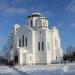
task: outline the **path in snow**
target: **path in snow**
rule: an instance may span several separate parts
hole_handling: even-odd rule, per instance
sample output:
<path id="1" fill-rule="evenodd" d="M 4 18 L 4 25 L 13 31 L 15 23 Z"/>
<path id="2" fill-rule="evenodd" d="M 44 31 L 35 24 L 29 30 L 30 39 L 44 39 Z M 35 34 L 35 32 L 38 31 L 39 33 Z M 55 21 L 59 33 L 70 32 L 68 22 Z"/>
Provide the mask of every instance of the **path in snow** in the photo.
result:
<path id="1" fill-rule="evenodd" d="M 61 65 L 56 64 L 54 65 L 44 65 L 30 66 L 15 66 L 15 68 L 10 68 L 7 66 L 0 66 L 0 75 L 75 75 L 75 64 L 71 64 L 63 65 L 59 64 Z"/>
<path id="2" fill-rule="evenodd" d="M 75 64 L 66 64 L 68 65 L 60 64 L 54 64 L 52 65 L 40 65 L 34 66 L 36 65 L 32 66 L 20 66 L 18 67 L 19 66 L 15 67 L 20 71 L 25 72 L 29 75 L 75 75 Z"/>

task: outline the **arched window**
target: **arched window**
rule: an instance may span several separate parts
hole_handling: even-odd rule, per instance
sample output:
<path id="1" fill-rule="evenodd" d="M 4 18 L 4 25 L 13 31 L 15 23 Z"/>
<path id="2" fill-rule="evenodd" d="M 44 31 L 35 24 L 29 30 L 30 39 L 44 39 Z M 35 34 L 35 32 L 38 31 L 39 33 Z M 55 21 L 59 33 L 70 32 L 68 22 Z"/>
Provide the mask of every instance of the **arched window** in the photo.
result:
<path id="1" fill-rule="evenodd" d="M 26 36 L 25 42 L 25 46 L 27 46 L 27 38 Z"/>
<path id="2" fill-rule="evenodd" d="M 38 42 L 38 50 L 40 50 L 40 42 Z"/>
<path id="3" fill-rule="evenodd" d="M 56 59 L 57 61 L 57 57 L 56 55 Z"/>
<path id="4" fill-rule="evenodd" d="M 11 48 L 12 50 L 12 46 L 11 44 Z"/>
<path id="5" fill-rule="evenodd" d="M 44 50 L 44 42 L 42 40 L 42 50 Z"/>
<path id="6" fill-rule="evenodd" d="M 43 22 L 43 26 L 45 27 L 45 22 Z"/>
<path id="7" fill-rule="evenodd" d="M 24 35 L 22 35 L 22 47 L 24 47 Z"/>
<path id="8" fill-rule="evenodd" d="M 31 26 L 33 26 L 32 20 L 31 22 Z"/>
<path id="9" fill-rule="evenodd" d="M 19 47 L 21 47 L 21 39 L 19 39 Z"/>

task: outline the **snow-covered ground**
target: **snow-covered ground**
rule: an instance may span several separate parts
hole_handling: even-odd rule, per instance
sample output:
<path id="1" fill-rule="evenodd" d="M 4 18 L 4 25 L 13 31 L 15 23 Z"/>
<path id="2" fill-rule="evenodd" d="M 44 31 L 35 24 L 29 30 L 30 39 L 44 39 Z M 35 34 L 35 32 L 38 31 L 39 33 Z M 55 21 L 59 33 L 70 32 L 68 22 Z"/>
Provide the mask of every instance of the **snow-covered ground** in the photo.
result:
<path id="1" fill-rule="evenodd" d="M 15 66 L 15 68 L 10 68 L 7 66 L 0 66 L 0 75 L 75 75 L 75 63 L 71 64 L 65 64 L 67 65 L 62 64 L 58 64 L 44 65 L 38 65 L 34 66 L 36 65 L 30 66 L 32 65 L 26 66 Z"/>

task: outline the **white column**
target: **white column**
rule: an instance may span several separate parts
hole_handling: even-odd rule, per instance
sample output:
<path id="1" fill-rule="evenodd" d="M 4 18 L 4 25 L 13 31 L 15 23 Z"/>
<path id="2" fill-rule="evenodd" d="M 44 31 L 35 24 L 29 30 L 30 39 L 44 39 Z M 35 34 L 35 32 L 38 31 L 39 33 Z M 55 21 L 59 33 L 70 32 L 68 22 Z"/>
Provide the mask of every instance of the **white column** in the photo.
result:
<path id="1" fill-rule="evenodd" d="M 19 53 L 20 51 L 19 56 L 19 64 L 22 65 L 23 65 L 23 54 L 21 48 L 20 50 Z"/>
<path id="2" fill-rule="evenodd" d="M 32 39 L 33 40 L 32 43 L 33 50 L 32 53 L 33 51 L 32 58 L 32 63 L 35 64 L 35 49 L 36 51 L 35 46 L 35 32 L 33 30 Z"/>

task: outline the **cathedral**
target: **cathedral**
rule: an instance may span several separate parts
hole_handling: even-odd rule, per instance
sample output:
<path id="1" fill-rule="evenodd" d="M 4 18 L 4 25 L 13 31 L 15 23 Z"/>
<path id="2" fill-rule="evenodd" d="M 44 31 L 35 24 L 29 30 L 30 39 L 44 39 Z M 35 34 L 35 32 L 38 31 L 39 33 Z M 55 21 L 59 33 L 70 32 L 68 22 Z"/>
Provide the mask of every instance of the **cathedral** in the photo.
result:
<path id="1" fill-rule="evenodd" d="M 32 13 L 32 14 L 28 16 L 28 24 L 26 25 L 21 25 L 15 24 L 12 29 L 11 32 L 9 40 L 9 61 L 14 60 L 14 62 L 20 65 L 25 65 L 30 64 L 34 65 L 39 64 L 43 64 L 59 63 L 62 61 L 63 57 L 63 51 L 61 47 L 61 42 L 59 30 L 55 27 L 53 27 L 49 28 L 48 26 L 48 24 L 49 26 L 47 18 L 43 15 L 39 13 Z"/>

